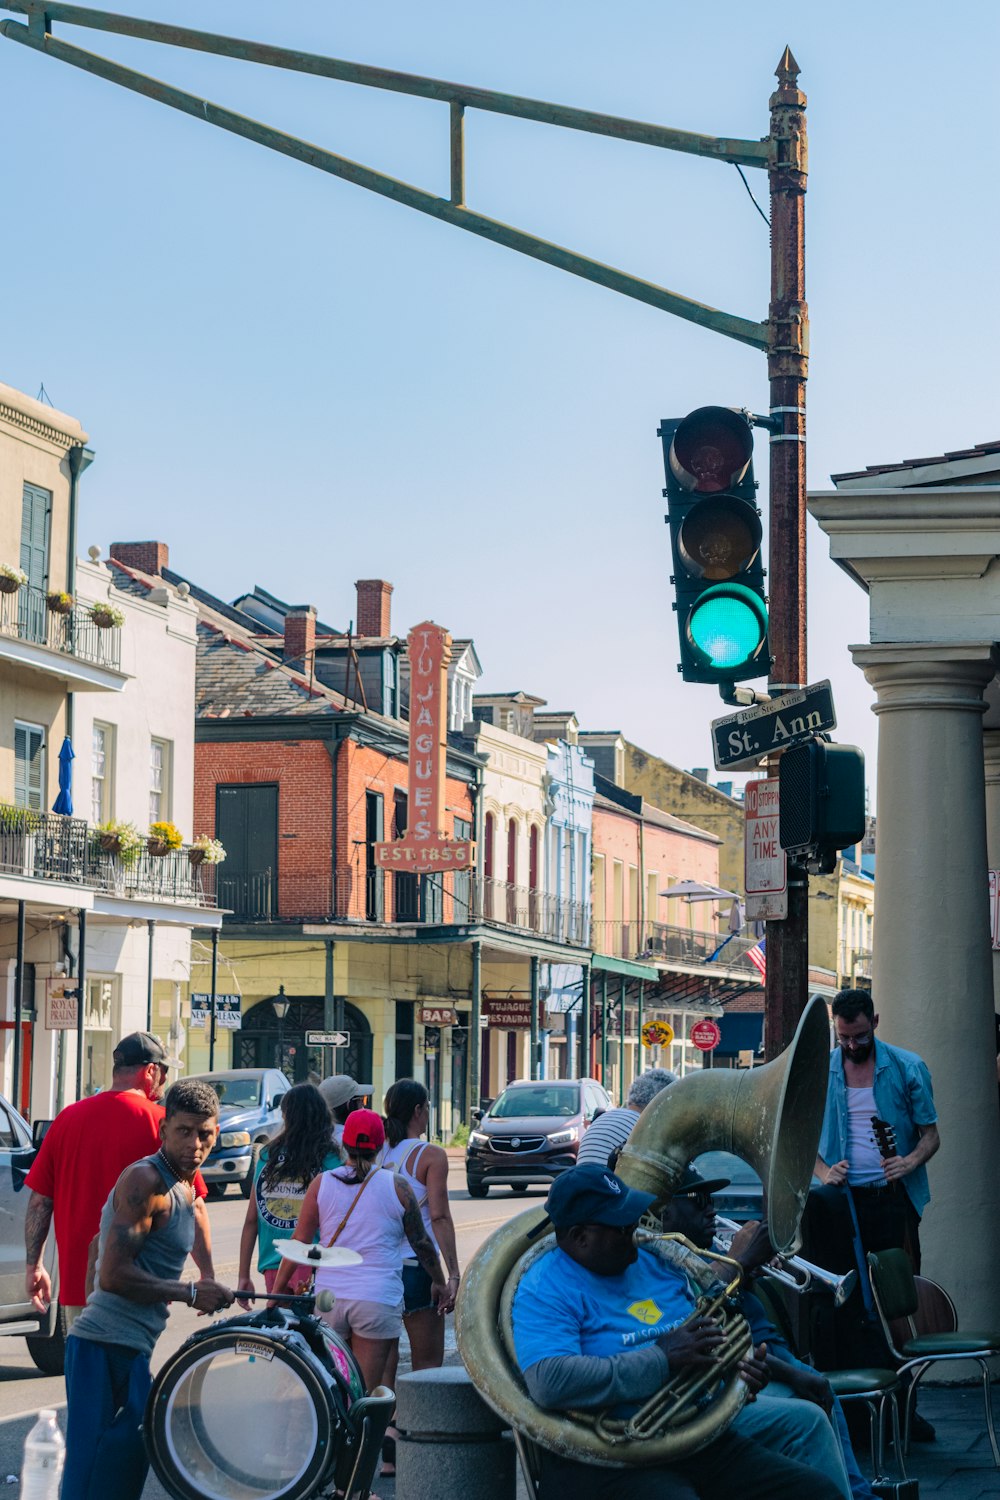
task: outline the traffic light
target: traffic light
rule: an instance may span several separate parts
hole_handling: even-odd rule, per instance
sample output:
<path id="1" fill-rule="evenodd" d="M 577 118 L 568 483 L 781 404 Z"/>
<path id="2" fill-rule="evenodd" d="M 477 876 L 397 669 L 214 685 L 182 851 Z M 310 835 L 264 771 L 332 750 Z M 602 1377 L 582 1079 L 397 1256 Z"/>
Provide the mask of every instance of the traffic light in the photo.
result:
<path id="1" fill-rule="evenodd" d="M 670 532 L 681 656 L 679 667 L 685 681 L 726 684 L 767 675 L 770 667 L 766 597 L 761 556 L 762 529 L 753 472 L 753 428 L 746 414 L 736 409 L 706 405 L 680 420 L 664 420 L 657 432 L 663 442 Z"/>
<path id="2" fill-rule="evenodd" d="M 779 843 L 785 851 L 812 870 L 828 873 L 834 869 L 838 851 L 858 843 L 864 836 L 866 825 L 864 755 L 858 748 L 812 740 L 783 751 L 779 761 Z"/>

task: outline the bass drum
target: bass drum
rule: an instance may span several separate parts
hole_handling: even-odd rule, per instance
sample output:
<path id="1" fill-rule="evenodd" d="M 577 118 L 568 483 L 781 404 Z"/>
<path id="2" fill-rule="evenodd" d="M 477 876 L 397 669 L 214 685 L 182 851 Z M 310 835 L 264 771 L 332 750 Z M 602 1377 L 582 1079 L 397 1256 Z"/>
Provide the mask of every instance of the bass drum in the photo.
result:
<path id="1" fill-rule="evenodd" d="M 340 1487 L 352 1470 L 360 1437 L 351 1420 L 351 1408 L 365 1395 L 361 1374 L 348 1346 L 320 1319 L 268 1311 L 233 1318 L 193 1335 L 161 1369 L 149 1394 L 144 1430 L 152 1467 L 172 1500 L 304 1500 L 319 1493 L 331 1479 Z"/>

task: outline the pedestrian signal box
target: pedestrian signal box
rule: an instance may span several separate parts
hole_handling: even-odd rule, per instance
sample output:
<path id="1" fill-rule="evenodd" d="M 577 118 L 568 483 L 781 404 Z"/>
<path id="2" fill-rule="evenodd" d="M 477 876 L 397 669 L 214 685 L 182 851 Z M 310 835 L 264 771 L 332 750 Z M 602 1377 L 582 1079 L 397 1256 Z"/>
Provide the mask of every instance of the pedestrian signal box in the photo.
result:
<path id="1" fill-rule="evenodd" d="M 663 443 L 671 546 L 680 650 L 679 670 L 686 681 L 725 685 L 766 675 L 770 667 L 767 606 L 761 553 L 762 529 L 753 470 L 753 427 L 745 412 L 725 407 L 705 406 L 678 420 L 664 420 L 657 432 Z"/>
<path id="2" fill-rule="evenodd" d="M 835 868 L 838 852 L 860 842 L 866 830 L 864 755 L 858 748 L 814 740 L 790 748 L 782 753 L 779 762 L 779 843 L 792 858 L 818 872 L 828 873 Z"/>

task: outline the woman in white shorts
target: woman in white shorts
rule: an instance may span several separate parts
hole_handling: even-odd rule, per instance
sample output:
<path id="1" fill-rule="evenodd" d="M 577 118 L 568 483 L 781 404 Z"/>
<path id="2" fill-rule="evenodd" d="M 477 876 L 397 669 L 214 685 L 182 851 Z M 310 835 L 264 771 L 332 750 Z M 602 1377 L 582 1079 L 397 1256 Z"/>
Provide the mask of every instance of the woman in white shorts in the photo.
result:
<path id="1" fill-rule="evenodd" d="M 396 1353 L 402 1328 L 403 1296 L 402 1267 L 405 1241 L 430 1278 L 433 1305 L 445 1300 L 448 1292 L 437 1253 L 427 1233 L 413 1190 L 405 1180 L 375 1165 L 385 1138 L 382 1120 L 374 1111 L 362 1109 L 352 1112 L 345 1121 L 342 1149 L 346 1165 L 315 1177 L 306 1193 L 293 1238 L 311 1245 L 318 1232 L 319 1243 L 357 1250 L 362 1258 L 361 1264 L 340 1268 L 318 1267 L 315 1279 L 316 1289 L 330 1289 L 336 1300 L 333 1308 L 322 1317 L 349 1342 L 369 1392 L 383 1381 L 388 1361 Z M 292 1261 L 283 1258 L 273 1289 L 279 1293 L 290 1279 L 294 1267 Z"/>

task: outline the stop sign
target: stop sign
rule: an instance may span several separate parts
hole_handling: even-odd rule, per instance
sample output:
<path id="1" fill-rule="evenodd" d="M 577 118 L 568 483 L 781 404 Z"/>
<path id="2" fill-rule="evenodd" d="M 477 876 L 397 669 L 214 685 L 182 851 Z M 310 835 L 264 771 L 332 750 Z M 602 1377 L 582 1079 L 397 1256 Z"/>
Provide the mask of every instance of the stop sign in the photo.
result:
<path id="1" fill-rule="evenodd" d="M 704 1051 L 710 1051 L 717 1047 L 721 1040 L 721 1032 L 719 1026 L 712 1020 L 702 1020 L 693 1026 L 690 1034 L 691 1040 L 698 1049 Z"/>

